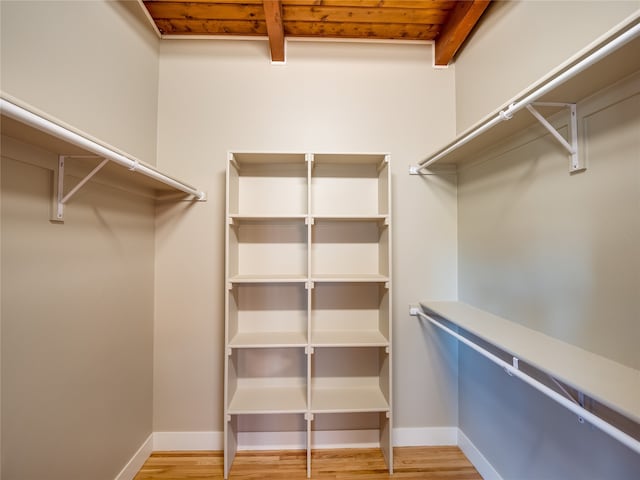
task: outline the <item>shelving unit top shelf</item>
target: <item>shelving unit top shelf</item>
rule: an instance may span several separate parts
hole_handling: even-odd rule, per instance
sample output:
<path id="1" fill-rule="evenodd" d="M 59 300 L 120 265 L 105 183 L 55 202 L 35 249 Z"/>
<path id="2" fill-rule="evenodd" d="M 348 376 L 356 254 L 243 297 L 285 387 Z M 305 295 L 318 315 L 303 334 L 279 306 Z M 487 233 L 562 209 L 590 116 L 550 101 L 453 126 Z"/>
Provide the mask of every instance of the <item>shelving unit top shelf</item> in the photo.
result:
<path id="1" fill-rule="evenodd" d="M 229 155 L 241 166 L 246 165 L 266 165 L 289 164 L 296 164 L 305 163 L 306 159 L 306 155 L 303 153 L 249 153 L 245 152 L 239 153 L 235 152 Z"/>
<path id="2" fill-rule="evenodd" d="M 335 283 L 344 282 L 358 282 L 362 283 L 373 282 L 385 282 L 389 281 L 389 276 L 378 274 L 356 274 L 315 274 L 311 276 L 311 281 L 324 282 L 331 282 Z"/>
<path id="3" fill-rule="evenodd" d="M 411 169 L 411 174 L 435 164 L 453 164 L 459 167 L 473 161 L 499 143 L 537 123 L 536 119 L 528 112 L 524 111 L 515 112 L 512 118 L 500 121 L 480 134 L 463 143 L 466 138 L 471 136 L 501 116 L 501 112 L 507 113 L 511 105 L 517 104 L 539 90 L 544 89 L 559 77 L 618 36 L 626 33 L 634 36 L 631 40 L 555 86 L 534 101 L 537 102 L 576 103 L 640 70 L 640 50 L 639 19 L 635 18 L 625 27 L 608 39 L 578 55 L 530 86 L 513 99 L 509 101 L 474 125 L 461 133 L 441 148 Z"/>
<path id="4" fill-rule="evenodd" d="M 420 303 L 426 315 L 444 318 L 472 334 L 582 392 L 590 397 L 637 422 L 640 422 L 640 371 L 616 362 L 508 320 L 460 302 L 430 301 Z"/>
<path id="5" fill-rule="evenodd" d="M 386 154 L 332 154 L 328 153 L 318 154 L 317 153 L 313 155 L 314 164 L 340 164 L 363 165 L 369 164 L 376 165 L 380 165 L 386 161 Z"/>
<path id="6" fill-rule="evenodd" d="M 236 275 L 229 278 L 232 283 L 296 283 L 305 282 L 309 278 L 305 275 L 272 274 L 268 275 L 254 275 L 245 274 L 241 275 Z"/>

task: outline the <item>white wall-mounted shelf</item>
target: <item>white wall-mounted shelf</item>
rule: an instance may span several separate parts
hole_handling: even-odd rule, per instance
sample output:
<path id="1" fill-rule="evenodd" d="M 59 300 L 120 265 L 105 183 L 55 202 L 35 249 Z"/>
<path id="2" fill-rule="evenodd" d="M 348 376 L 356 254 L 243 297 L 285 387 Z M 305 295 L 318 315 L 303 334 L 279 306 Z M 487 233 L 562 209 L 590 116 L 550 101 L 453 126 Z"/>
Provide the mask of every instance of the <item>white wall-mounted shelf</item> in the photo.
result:
<path id="1" fill-rule="evenodd" d="M 618 439 L 640 453 L 640 441 L 617 429 L 571 400 L 554 392 L 519 370 L 519 363 L 526 363 L 551 378 L 557 380 L 640 425 L 640 371 L 544 334 L 461 302 L 446 301 L 421 302 L 422 311 L 416 311 L 417 315 L 428 319 L 499 364 L 505 363 L 460 332 L 454 330 L 458 326 L 470 334 L 508 354 L 511 358 L 506 363 L 508 373 L 517 374 L 528 383 L 576 412 L 594 425 Z M 456 327 L 452 330 L 441 320 L 452 323 Z"/>
<path id="2" fill-rule="evenodd" d="M 242 434 L 275 422 L 273 415 L 303 414 L 304 420 L 292 426 L 301 438 L 307 438 L 307 475 L 311 475 L 311 450 L 329 416 L 334 424 L 352 421 L 355 413 L 358 429 L 368 432 L 378 431 L 380 445 L 391 473 L 393 468 L 391 432 L 391 271 L 390 170 L 388 154 L 361 154 L 231 153 L 228 159 L 227 179 L 225 347 L 225 478 L 229 475 L 235 453 L 241 446 Z M 324 415 L 325 423 L 313 421 L 316 413 Z"/>
<path id="3" fill-rule="evenodd" d="M 458 135 L 444 146 L 410 168 L 410 174 L 418 174 L 422 171 L 437 164 L 453 164 L 459 167 L 474 160 L 506 139 L 538 123 L 537 117 L 526 111 L 528 106 L 538 103 L 575 104 L 604 88 L 611 85 L 640 70 L 640 15 L 636 15 L 552 72 L 527 88 L 520 94 L 468 129 Z M 577 162 L 580 167 L 570 166 L 570 171 L 581 170 L 584 166 L 578 151 Z M 547 115 L 559 110 L 559 106 L 554 109 L 544 108 Z"/>
<path id="4" fill-rule="evenodd" d="M 196 200 L 206 200 L 206 194 L 197 188 L 183 182 L 138 159 L 102 142 L 3 93 L 0 99 L 1 127 L 1 134 L 35 146 L 58 155 L 58 163 L 51 169 L 55 171 L 54 182 L 54 209 L 52 220 L 63 221 L 64 206 L 80 187 L 96 175 L 108 183 L 138 186 L 148 190 L 152 196 L 159 199 L 180 196 L 189 196 Z M 84 175 L 83 179 L 74 186 L 65 185 L 65 169 L 74 168 L 74 173 Z"/>

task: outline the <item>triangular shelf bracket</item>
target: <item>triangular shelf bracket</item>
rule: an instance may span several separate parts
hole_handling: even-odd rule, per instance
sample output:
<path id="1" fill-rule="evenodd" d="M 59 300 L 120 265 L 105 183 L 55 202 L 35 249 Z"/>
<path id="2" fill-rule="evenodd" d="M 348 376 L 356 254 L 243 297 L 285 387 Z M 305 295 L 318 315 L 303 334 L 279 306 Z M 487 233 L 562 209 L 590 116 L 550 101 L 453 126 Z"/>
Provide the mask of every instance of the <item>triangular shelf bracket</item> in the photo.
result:
<path id="1" fill-rule="evenodd" d="M 576 103 L 535 102 L 526 105 L 526 109 L 538 120 L 567 151 L 570 156 L 570 164 L 569 173 L 574 173 L 586 170 L 586 166 L 584 160 L 579 156 L 578 141 L 577 112 Z M 534 108 L 534 106 L 551 107 L 560 107 L 569 109 L 570 117 L 568 123 L 568 140 L 563 137 L 553 125 L 540 114 L 540 112 Z"/>
<path id="2" fill-rule="evenodd" d="M 104 159 L 88 174 L 81 180 L 65 195 L 64 192 L 65 168 L 65 159 L 69 156 L 59 155 L 58 162 L 54 177 L 53 200 L 53 214 L 51 220 L 55 222 L 64 222 L 64 205 L 95 175 L 110 161 L 108 159 Z M 85 158 L 97 158 L 94 156 L 88 156 Z M 79 156 L 73 156 L 75 159 Z"/>

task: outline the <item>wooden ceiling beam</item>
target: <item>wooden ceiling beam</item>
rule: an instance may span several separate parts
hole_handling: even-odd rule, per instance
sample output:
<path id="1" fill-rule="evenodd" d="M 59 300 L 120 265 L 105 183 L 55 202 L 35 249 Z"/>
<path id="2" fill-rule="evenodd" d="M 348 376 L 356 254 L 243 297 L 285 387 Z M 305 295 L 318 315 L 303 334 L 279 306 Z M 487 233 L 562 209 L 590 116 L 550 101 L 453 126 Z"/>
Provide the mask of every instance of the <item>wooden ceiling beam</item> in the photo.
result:
<path id="1" fill-rule="evenodd" d="M 285 62 L 285 55 L 284 30 L 282 16 L 282 6 L 280 0 L 263 0 L 263 4 L 271 54 L 271 60 L 274 62 Z"/>
<path id="2" fill-rule="evenodd" d="M 435 46 L 435 53 L 434 64 L 440 66 L 445 66 L 449 64 L 489 4 L 491 0 L 465 0 L 457 2 L 454 8 L 451 12 L 448 21 L 444 24 L 441 32 L 436 39 Z"/>

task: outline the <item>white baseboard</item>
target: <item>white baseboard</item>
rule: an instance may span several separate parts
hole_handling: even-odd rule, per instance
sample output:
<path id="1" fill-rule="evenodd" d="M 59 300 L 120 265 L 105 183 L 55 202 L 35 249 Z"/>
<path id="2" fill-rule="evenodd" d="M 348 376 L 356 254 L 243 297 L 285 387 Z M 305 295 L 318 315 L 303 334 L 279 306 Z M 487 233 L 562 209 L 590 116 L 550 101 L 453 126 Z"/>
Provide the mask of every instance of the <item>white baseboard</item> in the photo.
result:
<path id="1" fill-rule="evenodd" d="M 458 429 L 455 427 L 427 427 L 425 428 L 395 428 L 393 431 L 393 445 L 398 447 L 409 446 L 430 446 L 457 445 L 458 441 Z"/>
<path id="2" fill-rule="evenodd" d="M 419 446 L 458 445 L 462 451 L 478 471 L 484 480 L 504 480 L 479 450 L 462 431 L 455 427 L 428 427 L 426 428 L 397 428 L 393 430 L 393 446 Z M 223 450 L 223 432 L 208 431 L 206 432 L 155 432 L 149 436 L 114 480 L 132 480 L 153 451 Z M 306 432 L 244 432 L 239 434 L 239 450 L 306 449 Z M 312 442 L 314 449 L 337 448 L 366 448 L 379 446 L 378 430 L 347 430 L 343 431 L 312 431 Z"/>
<path id="3" fill-rule="evenodd" d="M 478 471 L 484 480 L 504 480 L 479 450 L 462 431 L 458 429 L 458 446 Z"/>
<path id="4" fill-rule="evenodd" d="M 138 450 L 129 461 L 122 470 L 115 478 L 115 480 L 133 480 L 140 469 L 151 454 L 153 449 L 153 438 L 154 434 L 151 434 L 143 443 Z"/>
<path id="5" fill-rule="evenodd" d="M 380 447 L 379 430 L 366 430 L 332 430 L 312 431 L 312 437 L 311 444 L 313 449 L 351 448 L 373 448 Z"/>
<path id="6" fill-rule="evenodd" d="M 306 431 L 295 431 L 291 432 L 238 432 L 238 450 L 298 450 L 306 448 Z"/>
<path id="7" fill-rule="evenodd" d="M 206 432 L 154 432 L 153 437 L 153 450 L 160 451 L 173 450 L 177 451 L 186 450 L 223 450 L 223 432 L 208 431 Z M 333 430 L 329 431 L 312 431 L 312 445 L 314 449 L 343 448 L 369 448 L 379 446 L 379 430 Z M 306 449 L 306 432 L 239 432 L 239 450 Z M 430 427 L 426 428 L 396 428 L 393 432 L 393 446 L 413 446 L 456 445 L 458 441 L 458 429 L 454 427 Z"/>
<path id="8" fill-rule="evenodd" d="M 223 436 L 223 432 L 207 431 L 202 432 L 154 432 L 153 437 L 153 451 L 160 451 L 217 450 L 224 449 Z"/>

